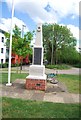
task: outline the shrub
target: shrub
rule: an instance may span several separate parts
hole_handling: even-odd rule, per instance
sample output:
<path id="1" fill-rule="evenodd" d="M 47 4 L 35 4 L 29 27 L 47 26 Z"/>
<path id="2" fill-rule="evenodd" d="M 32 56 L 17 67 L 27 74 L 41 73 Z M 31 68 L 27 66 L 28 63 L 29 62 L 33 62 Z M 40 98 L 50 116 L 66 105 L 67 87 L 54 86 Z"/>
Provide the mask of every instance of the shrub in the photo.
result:
<path id="1" fill-rule="evenodd" d="M 11 64 L 11 67 L 17 67 L 21 64 L 16 64 L 18 63 L 14 64 Z"/>
<path id="2" fill-rule="evenodd" d="M 0 64 L 0 67 L 3 68 L 8 68 L 8 63 L 7 62 L 5 63 Z"/>
<path id="3" fill-rule="evenodd" d="M 46 68 L 53 69 L 70 69 L 70 66 L 65 64 L 59 64 L 57 65 L 46 65 Z"/>
<path id="4" fill-rule="evenodd" d="M 2 68 L 2 64 L 0 64 L 0 68 Z"/>

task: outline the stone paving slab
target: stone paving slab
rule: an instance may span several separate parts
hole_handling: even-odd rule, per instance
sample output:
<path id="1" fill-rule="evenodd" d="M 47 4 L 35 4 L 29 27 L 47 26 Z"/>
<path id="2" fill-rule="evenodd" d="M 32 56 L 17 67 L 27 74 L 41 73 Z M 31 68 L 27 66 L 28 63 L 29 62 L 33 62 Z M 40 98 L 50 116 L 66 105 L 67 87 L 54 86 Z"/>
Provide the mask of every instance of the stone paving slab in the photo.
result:
<path id="1" fill-rule="evenodd" d="M 67 88 L 63 83 L 59 82 L 57 83 L 59 84 L 53 84 L 49 83 L 47 84 L 47 88 L 45 92 L 47 93 L 54 92 L 68 92 L 67 89 Z"/>
<path id="2" fill-rule="evenodd" d="M 64 101 L 62 97 L 51 94 L 45 94 L 43 101 L 54 102 L 60 103 L 64 103 Z"/>
<path id="3" fill-rule="evenodd" d="M 78 94 L 71 94 L 72 98 L 73 98 L 74 102 L 80 102 L 81 103 L 80 95 Z"/>
<path id="4" fill-rule="evenodd" d="M 14 81 L 12 86 L 9 87 L 5 85 L 7 84 L 3 84 L 1 85 L 0 83 L 0 96 L 10 97 L 15 98 L 19 98 L 29 100 L 36 100 L 52 102 L 63 103 L 77 103 L 81 102 L 79 98 L 80 95 L 81 97 L 81 95 L 77 94 L 73 94 L 66 92 L 68 91 L 62 92 L 61 89 L 58 89 L 58 85 L 54 85 L 49 83 L 47 83 L 47 89 L 50 88 L 52 88 L 48 90 L 50 91 L 45 91 L 33 90 L 29 90 L 25 89 L 25 80 L 19 79 L 18 79 Z M 61 87 L 63 87 L 62 85 Z"/>
<path id="5" fill-rule="evenodd" d="M 44 98 L 44 93 L 34 93 L 31 98 L 31 100 L 37 100 L 42 101 Z"/>
<path id="6" fill-rule="evenodd" d="M 62 96 L 65 103 L 75 103 L 75 102 L 70 93 L 59 93 L 59 96 Z"/>

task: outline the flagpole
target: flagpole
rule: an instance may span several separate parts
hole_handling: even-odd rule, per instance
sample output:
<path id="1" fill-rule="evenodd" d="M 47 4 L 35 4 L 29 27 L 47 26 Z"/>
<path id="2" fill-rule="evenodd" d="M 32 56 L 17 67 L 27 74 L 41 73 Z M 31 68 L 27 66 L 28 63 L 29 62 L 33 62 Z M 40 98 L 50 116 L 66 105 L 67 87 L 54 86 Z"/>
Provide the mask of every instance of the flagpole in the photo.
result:
<path id="1" fill-rule="evenodd" d="M 9 54 L 9 61 L 8 74 L 8 84 L 7 82 L 6 86 L 11 86 L 12 84 L 11 82 L 10 84 L 11 72 L 11 59 L 12 47 L 12 35 L 13 23 L 14 10 L 14 0 L 12 0 L 12 13 L 11 24 L 10 37 L 10 41 Z"/>

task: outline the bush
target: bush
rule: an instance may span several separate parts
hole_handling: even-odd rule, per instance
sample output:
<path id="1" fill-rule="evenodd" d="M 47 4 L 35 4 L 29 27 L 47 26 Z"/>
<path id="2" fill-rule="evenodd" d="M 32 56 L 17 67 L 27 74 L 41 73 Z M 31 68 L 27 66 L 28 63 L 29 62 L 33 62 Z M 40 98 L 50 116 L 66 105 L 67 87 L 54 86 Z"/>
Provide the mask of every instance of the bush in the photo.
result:
<path id="1" fill-rule="evenodd" d="M 18 63 L 14 64 L 11 64 L 11 67 L 16 67 L 20 66 L 20 64 L 16 64 Z"/>
<path id="2" fill-rule="evenodd" d="M 0 64 L 0 68 L 2 68 L 2 64 Z"/>
<path id="3" fill-rule="evenodd" d="M 46 68 L 53 69 L 70 69 L 70 66 L 65 64 L 59 64 L 57 65 L 46 65 Z"/>
<path id="4" fill-rule="evenodd" d="M 73 67 L 80 68 L 81 68 L 81 64 L 79 63 L 74 65 L 73 66 Z"/>
<path id="5" fill-rule="evenodd" d="M 5 63 L 0 64 L 0 68 L 8 68 L 8 63 L 7 62 Z"/>
<path id="6" fill-rule="evenodd" d="M 0 68 L 8 68 L 8 64 L 10 63 L 5 62 L 7 63 L 4 63 L 0 64 Z M 19 64 L 11 64 L 11 67 L 15 67 L 19 66 Z"/>

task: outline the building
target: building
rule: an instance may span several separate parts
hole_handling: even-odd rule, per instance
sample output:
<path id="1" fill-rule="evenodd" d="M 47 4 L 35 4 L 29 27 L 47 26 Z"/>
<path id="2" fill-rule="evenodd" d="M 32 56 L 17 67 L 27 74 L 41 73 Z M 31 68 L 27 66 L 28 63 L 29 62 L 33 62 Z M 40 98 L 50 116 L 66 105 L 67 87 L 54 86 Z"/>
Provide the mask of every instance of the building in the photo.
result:
<path id="1" fill-rule="evenodd" d="M 6 61 L 7 54 L 6 53 L 6 39 L 4 34 L 6 34 L 4 33 L 9 31 L 1 24 L 0 25 L 0 64 L 3 63 L 7 62 Z"/>
<path id="2" fill-rule="evenodd" d="M 21 59 L 23 59 L 22 62 L 23 64 L 27 64 L 30 63 L 29 56 L 28 54 L 25 58 L 24 58 L 20 56 L 16 55 L 18 54 L 12 53 L 12 57 L 11 62 L 13 64 L 20 64 L 21 63 Z"/>

